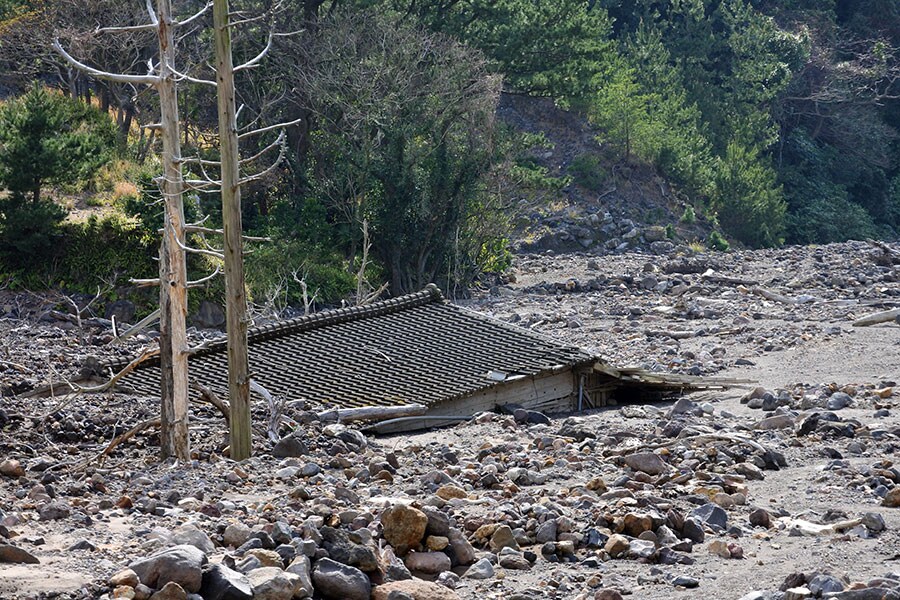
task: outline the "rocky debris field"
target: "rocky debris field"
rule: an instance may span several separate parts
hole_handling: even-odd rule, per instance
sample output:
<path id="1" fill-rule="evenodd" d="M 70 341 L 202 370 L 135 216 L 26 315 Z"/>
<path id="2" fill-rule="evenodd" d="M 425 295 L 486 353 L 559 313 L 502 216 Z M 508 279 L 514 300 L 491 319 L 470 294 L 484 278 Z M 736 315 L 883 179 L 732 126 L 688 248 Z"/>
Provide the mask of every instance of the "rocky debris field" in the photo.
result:
<path id="1" fill-rule="evenodd" d="M 287 405 L 280 443 L 265 440 L 266 406 L 258 406 L 255 457 L 237 464 L 225 456 L 225 422 L 210 405 L 193 406 L 191 464 L 158 463 L 156 433 L 148 426 L 109 450 L 109 441 L 155 415 L 154 400 L 111 393 L 31 399 L 12 397 L 10 390 L 50 375 L 78 373 L 80 356 L 125 354 L 150 340 L 136 340 L 131 348 L 111 348 L 101 323 L 77 327 L 10 317 L 0 320 L 2 397 L 0 407 L 0 598 L 281 599 L 365 600 L 699 598 L 760 600 L 900 598 L 900 327 L 894 321 L 866 328 L 850 327 L 853 319 L 900 303 L 900 268 L 888 250 L 861 243 L 835 246 L 682 257 L 629 254 L 601 257 L 565 255 L 520 256 L 509 282 L 467 302 L 473 308 L 596 351 L 614 364 L 639 364 L 654 370 L 754 378 L 759 384 L 653 404 L 620 404 L 576 415 L 480 414 L 453 428 L 400 436 L 373 436 L 363 429 L 318 419 L 317 408 L 296 397 Z"/>

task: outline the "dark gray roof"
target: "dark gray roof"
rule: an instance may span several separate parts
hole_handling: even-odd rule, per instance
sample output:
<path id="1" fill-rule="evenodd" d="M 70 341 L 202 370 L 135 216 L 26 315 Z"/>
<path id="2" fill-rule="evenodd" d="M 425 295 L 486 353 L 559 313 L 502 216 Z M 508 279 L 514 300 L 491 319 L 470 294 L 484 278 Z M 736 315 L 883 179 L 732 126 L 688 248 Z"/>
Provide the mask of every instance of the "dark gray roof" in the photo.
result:
<path id="1" fill-rule="evenodd" d="M 418 403 L 428 405 L 467 395 L 499 384 L 488 377 L 489 372 L 517 375 L 534 375 L 563 367 L 594 363 L 595 357 L 581 350 L 447 302 L 434 285 L 420 292 L 361 307 L 331 310 L 252 329 L 248 334 L 251 376 L 274 394 L 341 407 Z M 189 358 L 191 376 L 223 397 L 227 396 L 227 357 L 224 339 L 205 348 Z M 121 381 L 123 385 L 144 393 L 159 393 L 159 363 L 147 362 Z"/>

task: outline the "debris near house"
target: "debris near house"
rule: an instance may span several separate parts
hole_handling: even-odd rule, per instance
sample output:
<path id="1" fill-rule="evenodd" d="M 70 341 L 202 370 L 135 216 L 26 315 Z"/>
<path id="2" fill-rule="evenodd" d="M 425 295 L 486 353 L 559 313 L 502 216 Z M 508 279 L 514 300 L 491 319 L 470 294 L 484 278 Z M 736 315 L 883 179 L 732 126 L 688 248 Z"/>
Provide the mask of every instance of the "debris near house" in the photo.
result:
<path id="1" fill-rule="evenodd" d="M 94 395 L 23 398 L 3 392 L 0 425 L 0 598 L 317 598 L 399 598 L 555 600 L 709 598 L 891 598 L 899 593 L 900 497 L 897 329 L 888 323 L 860 329 L 848 326 L 853 318 L 897 300 L 897 281 L 873 261 L 867 245 L 850 245 L 671 259 L 687 289 L 680 296 L 611 278 L 595 290 L 530 293 L 511 285 L 467 305 L 503 319 L 515 314 L 552 348 L 589 348 L 585 355 L 611 357 L 602 366 L 610 380 L 678 380 L 694 369 L 708 377 L 758 379 L 754 389 L 698 391 L 668 402 L 621 392 L 609 405 L 558 417 L 528 408 L 479 412 L 454 426 L 400 435 L 375 435 L 341 411 L 397 406 L 330 408 L 299 399 L 286 403 L 277 443 L 269 439 L 268 404 L 256 401 L 253 458 L 237 463 L 225 455 L 227 427 L 220 408 L 206 403 L 192 406 L 192 462 L 158 464 L 158 441 L 152 426 L 140 430 L 97 459 L 111 441 L 159 414 L 153 398 L 109 390 Z M 148 340 L 132 339 L 126 348 L 105 346 L 109 333 L 90 324 L 83 329 L 9 317 L 0 320 L 0 371 L 4 390 L 58 374 L 77 379 L 76 354 L 128 359 Z M 533 277 L 564 282 L 587 257 L 545 257 L 547 272 L 520 274 L 518 286 L 539 288 Z M 815 296 L 816 302 L 787 304 L 742 291 L 726 278 L 749 280 L 783 297 Z M 605 257 L 605 272 L 639 278 L 646 256 Z M 794 273 L 808 273 L 808 286 L 788 285 Z M 721 277 L 702 277 L 710 267 Z"/>

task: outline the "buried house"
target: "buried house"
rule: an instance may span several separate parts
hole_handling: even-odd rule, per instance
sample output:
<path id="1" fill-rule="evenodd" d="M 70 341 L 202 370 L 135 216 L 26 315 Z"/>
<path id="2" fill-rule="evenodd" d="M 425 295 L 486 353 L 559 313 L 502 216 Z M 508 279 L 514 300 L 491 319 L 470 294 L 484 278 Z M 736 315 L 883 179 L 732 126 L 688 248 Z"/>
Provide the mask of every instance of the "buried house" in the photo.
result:
<path id="1" fill-rule="evenodd" d="M 364 306 L 330 310 L 251 329 L 248 335 L 250 369 L 253 380 L 273 395 L 293 400 L 303 399 L 326 408 L 388 407 L 415 404 L 425 406 L 425 415 L 394 420 L 390 428 L 395 431 L 447 424 L 471 415 L 505 406 L 560 413 L 605 405 L 615 392 L 662 393 L 715 385 L 710 381 L 668 375 L 664 377 L 636 370 L 616 370 L 591 353 L 525 329 L 449 303 L 434 284 L 422 291 Z M 224 339 L 198 349 L 189 359 L 191 377 L 223 398 L 227 393 L 227 353 Z M 120 381 L 120 386 L 140 394 L 157 395 L 160 378 L 159 363 L 146 360 Z M 128 361 L 102 365 L 111 373 L 126 366 Z"/>

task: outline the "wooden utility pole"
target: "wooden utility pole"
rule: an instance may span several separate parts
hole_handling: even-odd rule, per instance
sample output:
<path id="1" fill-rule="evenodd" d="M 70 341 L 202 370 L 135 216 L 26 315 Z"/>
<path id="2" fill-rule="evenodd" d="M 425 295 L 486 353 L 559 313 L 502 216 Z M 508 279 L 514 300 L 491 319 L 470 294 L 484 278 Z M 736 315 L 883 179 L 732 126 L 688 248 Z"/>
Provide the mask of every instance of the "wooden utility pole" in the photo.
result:
<path id="1" fill-rule="evenodd" d="M 184 182 L 182 172 L 179 115 L 176 80 L 173 72 L 175 59 L 174 30 L 170 0 L 157 0 L 157 8 L 159 53 L 158 90 L 160 105 L 160 119 L 164 169 L 161 186 L 165 207 L 165 224 L 162 238 L 159 263 L 160 295 L 161 416 L 161 454 L 164 459 L 173 456 L 182 461 L 189 461 L 188 408 L 188 374 L 186 325 L 187 305 L 187 288 L 183 199 Z"/>
<path id="2" fill-rule="evenodd" d="M 251 421 L 249 395 L 249 373 L 247 339 L 247 309 L 244 277 L 240 178 L 233 61 L 230 30 L 228 0 L 213 0 L 213 18 L 216 65 L 221 174 L 221 189 L 224 241 L 224 260 L 229 396 L 231 414 L 230 425 L 230 457 L 235 460 L 243 460 L 251 455 Z"/>

